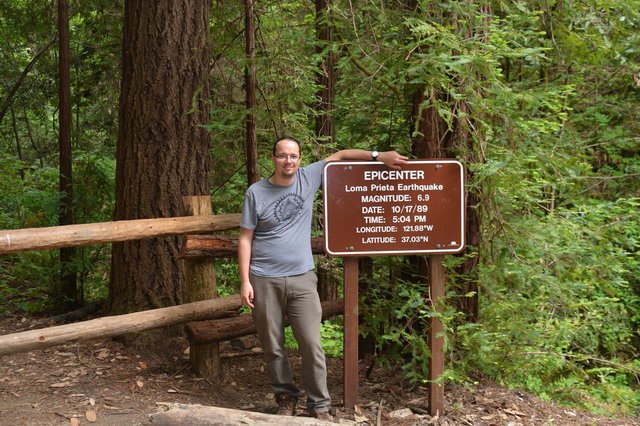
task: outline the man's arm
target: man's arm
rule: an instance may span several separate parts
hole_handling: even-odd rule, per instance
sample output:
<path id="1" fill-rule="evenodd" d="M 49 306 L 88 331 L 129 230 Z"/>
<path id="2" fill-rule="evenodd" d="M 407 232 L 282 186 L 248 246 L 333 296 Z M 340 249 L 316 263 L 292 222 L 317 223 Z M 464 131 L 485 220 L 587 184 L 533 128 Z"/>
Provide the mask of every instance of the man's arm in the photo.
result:
<path id="1" fill-rule="evenodd" d="M 362 161 L 372 160 L 371 151 L 356 149 L 345 149 L 337 152 L 326 158 L 327 161 L 348 160 L 364 160 Z M 378 156 L 377 160 L 383 163 L 392 169 L 399 169 L 408 163 L 408 157 L 403 156 L 394 151 L 387 151 L 385 152 L 380 152 Z"/>
<path id="2" fill-rule="evenodd" d="M 246 228 L 240 227 L 240 231 L 238 243 L 238 257 L 240 276 L 240 294 L 243 305 L 253 308 L 254 291 L 249 276 L 249 270 L 251 255 L 254 231 Z"/>

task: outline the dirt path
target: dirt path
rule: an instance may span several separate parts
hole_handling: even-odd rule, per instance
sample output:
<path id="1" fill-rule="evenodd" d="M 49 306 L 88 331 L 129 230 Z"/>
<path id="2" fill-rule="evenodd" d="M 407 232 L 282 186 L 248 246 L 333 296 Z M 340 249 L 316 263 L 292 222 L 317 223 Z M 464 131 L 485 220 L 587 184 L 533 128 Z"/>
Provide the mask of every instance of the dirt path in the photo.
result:
<path id="1" fill-rule="evenodd" d="M 168 403 L 200 404 L 268 413 L 273 412 L 273 399 L 266 384 L 262 358 L 260 354 L 223 359 L 223 376 L 217 381 L 195 378 L 190 372 L 186 340 L 176 337 L 160 350 L 134 350 L 112 340 L 99 340 L 3 357 L 0 364 L 0 425 L 137 425 L 149 423 L 149 414 L 159 411 Z M 605 418 L 546 403 L 523 392 L 511 391 L 492 384 L 484 384 L 472 389 L 448 385 L 445 395 L 446 416 L 435 418 L 428 415 L 426 387 L 407 389 L 397 373 L 374 368 L 368 378 L 364 377 L 369 365 L 361 365 L 359 392 L 360 401 L 356 411 L 342 408 L 342 365 L 340 359 L 329 359 L 329 386 L 337 411 L 337 421 L 367 425 L 511 425 L 640 425 L 640 420 Z M 30 327 L 29 321 L 3 317 L 0 321 L 0 334 L 6 334 Z M 256 347 L 255 339 L 250 337 L 222 347 L 224 355 L 238 352 Z M 295 369 L 299 372 L 299 356 L 293 352 L 291 359 Z"/>

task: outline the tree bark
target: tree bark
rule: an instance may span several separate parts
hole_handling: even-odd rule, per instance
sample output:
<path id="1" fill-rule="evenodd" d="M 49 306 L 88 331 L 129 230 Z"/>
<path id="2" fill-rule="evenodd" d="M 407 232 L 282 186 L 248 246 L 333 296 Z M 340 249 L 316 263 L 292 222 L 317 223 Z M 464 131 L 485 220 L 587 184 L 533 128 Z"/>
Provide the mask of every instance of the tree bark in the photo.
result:
<path id="1" fill-rule="evenodd" d="M 322 144 L 332 144 L 335 140 L 335 120 L 333 114 L 335 93 L 336 61 L 336 55 L 332 49 L 334 29 L 330 21 L 330 12 L 331 0 L 316 0 L 316 31 L 317 37 L 316 52 L 322 59 L 319 65 L 317 76 L 318 91 L 316 95 L 317 99 L 316 110 L 316 139 Z M 332 300 L 337 298 L 337 284 L 331 273 L 322 265 L 318 265 L 317 269 L 318 283 L 318 289 L 320 300 Z"/>
<path id="2" fill-rule="evenodd" d="M 335 139 L 335 121 L 333 113 L 335 93 L 336 55 L 332 49 L 334 29 L 330 21 L 330 12 L 331 0 L 316 0 L 316 24 L 317 42 L 316 53 L 322 56 L 322 60 L 320 63 L 317 77 L 318 89 L 317 96 L 318 102 L 316 106 L 316 136 L 321 143 L 333 143 Z"/>
<path id="3" fill-rule="evenodd" d="M 238 310 L 241 305 L 240 295 L 236 295 L 182 305 L 115 316 L 105 317 L 83 322 L 0 336 L 0 356 L 45 348 L 63 344 L 78 342 L 99 338 L 105 338 L 193 321 L 222 317 Z"/>
<path id="4" fill-rule="evenodd" d="M 72 120 L 71 103 L 69 13 L 67 0 L 58 0 L 58 22 L 59 58 L 58 62 L 59 76 L 59 187 L 61 196 L 58 224 L 63 225 L 70 225 L 74 221 L 71 131 Z M 59 286 L 56 290 L 54 295 L 56 311 L 63 312 L 75 308 L 81 304 L 77 284 L 77 275 L 72 262 L 76 249 L 72 247 L 62 247 L 60 251 L 60 258 L 61 270 Z"/>
<path id="5" fill-rule="evenodd" d="M 456 271 L 464 287 L 459 291 L 463 294 L 474 293 L 471 297 L 459 298 L 460 308 L 466 315 L 468 321 L 477 322 L 479 317 L 479 297 L 478 274 L 476 267 L 478 260 L 478 250 L 482 242 L 482 219 L 479 208 L 480 202 L 480 189 L 476 187 L 467 192 L 465 216 L 466 220 L 465 233 L 465 240 L 468 248 L 458 255 L 466 258 Z M 454 146 L 462 148 L 463 162 L 470 164 L 478 164 L 486 161 L 481 151 L 476 145 L 476 140 L 473 136 L 472 132 L 474 116 L 478 119 L 478 113 L 473 111 L 467 102 L 461 102 L 458 106 L 458 113 L 462 118 L 457 121 L 453 139 Z M 489 27 L 492 14 L 492 7 L 490 3 L 484 3 L 479 6 L 479 13 L 483 16 L 481 29 L 476 31 L 476 34 L 468 34 L 469 38 L 480 36 L 485 40 L 489 33 Z M 474 182 L 474 172 L 468 168 L 465 168 L 465 182 Z M 459 81 L 461 87 L 470 83 L 466 81 Z M 475 252 L 470 251 L 470 246 Z"/>
<path id="6" fill-rule="evenodd" d="M 11 108 L 12 127 L 16 143 L 16 152 L 19 160 L 23 162 L 23 157 L 19 133 L 18 129 L 16 116 L 14 108 Z M 21 167 L 20 172 L 20 177 L 24 182 L 25 175 L 24 171 Z"/>
<path id="7" fill-rule="evenodd" d="M 117 148 L 115 220 L 170 217 L 179 216 L 183 195 L 210 195 L 210 136 L 201 126 L 209 121 L 208 92 L 209 60 L 209 2 L 205 0 L 184 0 L 180 2 L 141 2 L 126 0 L 125 6 L 122 77 Z M 120 313 L 179 304 L 185 300 L 184 269 L 178 256 L 179 242 L 176 236 L 114 244 L 109 297 L 110 312 Z"/>
<path id="8" fill-rule="evenodd" d="M 245 39 L 247 64 L 245 68 L 245 85 L 246 119 L 246 156 L 247 178 L 248 186 L 258 181 L 260 177 L 258 171 L 257 126 L 256 107 L 257 109 L 256 92 L 256 75 L 255 32 L 254 0 L 245 0 Z"/>
<path id="9" fill-rule="evenodd" d="M 422 85 L 417 87 L 412 97 L 412 152 L 419 158 L 444 158 L 452 156 L 454 152 L 460 152 L 463 157 L 462 161 L 467 164 L 476 163 L 482 161 L 474 144 L 474 139 L 471 133 L 473 112 L 467 102 L 459 101 L 453 104 L 448 95 L 439 93 Z M 469 248 L 457 256 L 465 256 L 465 262 L 456 270 L 461 278 L 463 287 L 459 291 L 464 294 L 475 293 L 470 298 L 460 298 L 459 308 L 466 314 L 468 320 L 476 322 L 478 317 L 477 274 L 474 269 L 477 262 L 477 255 L 468 256 Z M 466 194 L 465 229 L 465 240 L 467 246 L 478 247 L 481 237 L 481 220 L 478 209 L 479 198 L 477 192 L 471 190 Z M 445 101 L 452 105 L 452 113 L 456 118 L 451 130 L 434 106 L 435 101 Z M 471 182 L 473 178 L 473 173 L 465 167 L 465 182 Z M 483 16 L 490 16 L 490 6 L 482 5 Z M 420 7 L 416 1 L 412 1 L 411 7 L 420 12 Z M 465 86 L 468 82 L 462 81 L 457 81 L 459 87 Z M 421 13 L 430 13 L 427 9 Z M 468 37 L 474 36 L 470 33 Z"/>

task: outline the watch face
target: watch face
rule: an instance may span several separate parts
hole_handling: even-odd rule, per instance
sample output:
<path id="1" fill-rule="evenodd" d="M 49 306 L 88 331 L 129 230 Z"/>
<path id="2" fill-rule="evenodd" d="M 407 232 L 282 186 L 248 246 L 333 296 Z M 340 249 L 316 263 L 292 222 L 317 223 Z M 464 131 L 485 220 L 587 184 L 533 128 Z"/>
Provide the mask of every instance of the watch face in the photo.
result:
<path id="1" fill-rule="evenodd" d="M 371 155 L 374 160 L 377 159 L 378 155 L 379 155 L 378 151 L 373 151 Z"/>

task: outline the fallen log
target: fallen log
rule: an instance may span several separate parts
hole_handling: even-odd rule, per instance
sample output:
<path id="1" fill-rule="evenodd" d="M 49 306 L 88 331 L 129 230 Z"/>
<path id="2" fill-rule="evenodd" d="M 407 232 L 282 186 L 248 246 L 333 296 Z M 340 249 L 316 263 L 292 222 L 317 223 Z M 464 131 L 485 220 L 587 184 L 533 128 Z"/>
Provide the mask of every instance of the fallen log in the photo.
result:
<path id="1" fill-rule="evenodd" d="M 179 255 L 180 258 L 206 258 L 233 257 L 237 256 L 238 246 L 238 235 L 187 235 L 183 242 Z M 324 254 L 324 237 L 311 237 L 312 254 Z"/>
<path id="2" fill-rule="evenodd" d="M 241 214 L 226 214 L 222 215 L 195 216 L 130 220 L 61 226 L 0 231 L 0 255 L 33 250 L 41 250 L 98 244 L 192 233 L 222 231 L 238 228 Z"/>
<path id="3" fill-rule="evenodd" d="M 166 426 L 183 425 L 263 425 L 290 426 L 321 425 L 335 425 L 335 423 L 324 421 L 309 417 L 295 416 L 283 416 L 218 407 L 210 406 L 204 406 L 197 404 L 161 404 L 167 406 L 168 410 L 150 414 L 150 423 Z"/>
<path id="4" fill-rule="evenodd" d="M 188 323 L 185 328 L 190 344 L 195 345 L 224 341 L 256 333 L 256 329 L 251 314 L 242 314 L 234 317 L 224 318 L 193 322 Z M 328 301 L 321 302 L 322 306 L 322 320 L 326 319 L 343 313 L 343 299 Z M 285 324 L 289 325 L 288 319 Z"/>
<path id="5" fill-rule="evenodd" d="M 114 316 L 100 318 L 88 321 L 28 331 L 0 336 L 0 356 L 45 348 L 58 345 L 120 335 L 187 322 L 228 316 L 239 309 L 241 305 L 240 295 L 234 295 L 170 307 Z"/>

